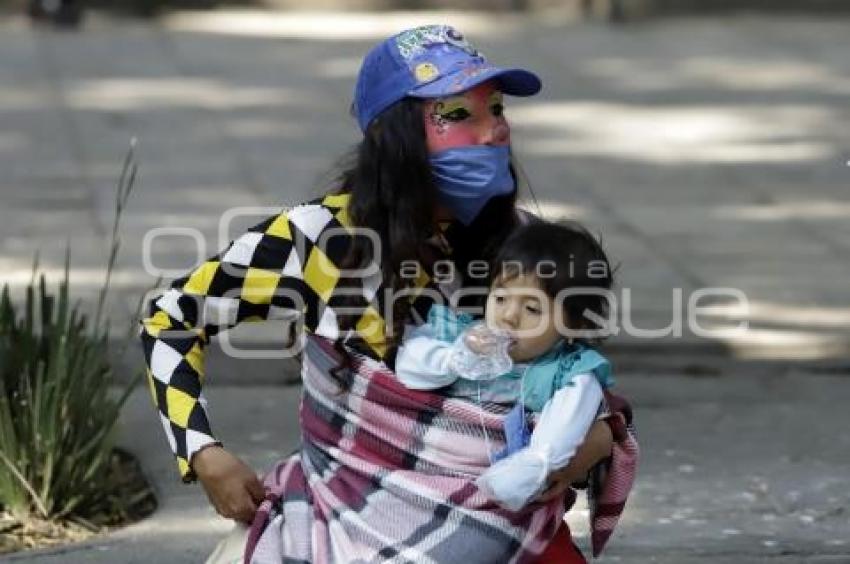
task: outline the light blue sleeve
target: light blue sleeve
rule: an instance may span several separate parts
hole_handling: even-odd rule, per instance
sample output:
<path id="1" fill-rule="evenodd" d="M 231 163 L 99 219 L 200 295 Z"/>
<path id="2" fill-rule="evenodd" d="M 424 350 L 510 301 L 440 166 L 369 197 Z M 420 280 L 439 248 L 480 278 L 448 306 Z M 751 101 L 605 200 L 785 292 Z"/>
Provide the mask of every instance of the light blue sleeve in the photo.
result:
<path id="1" fill-rule="evenodd" d="M 398 378 L 406 387 L 413 389 L 427 390 L 445 387 L 455 382 L 457 378 L 448 368 L 449 359 L 452 349 L 452 343 L 443 341 L 435 337 L 433 328 L 427 323 L 416 328 L 408 327 L 396 358 L 395 371 Z"/>

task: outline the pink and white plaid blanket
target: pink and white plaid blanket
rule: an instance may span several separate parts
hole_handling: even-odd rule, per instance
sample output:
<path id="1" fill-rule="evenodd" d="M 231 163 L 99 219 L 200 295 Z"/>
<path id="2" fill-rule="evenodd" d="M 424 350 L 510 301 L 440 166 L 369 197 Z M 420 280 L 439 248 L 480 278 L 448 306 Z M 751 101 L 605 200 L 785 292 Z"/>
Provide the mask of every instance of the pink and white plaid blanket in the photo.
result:
<path id="1" fill-rule="evenodd" d="M 564 518 L 565 504 L 559 499 L 546 504 L 532 504 L 519 512 L 506 511 L 477 490 L 473 480 L 490 465 L 482 421 L 494 450 L 505 445 L 501 426 L 506 407 L 487 404 L 481 407 L 468 402 L 405 388 L 390 370 L 366 358 L 355 358 L 352 369 L 344 373 L 350 381 L 350 391 L 342 394 L 328 371 L 337 366 L 339 356 L 329 341 L 310 335 L 304 353 L 302 374 L 304 387 L 300 410 L 302 445 L 298 453 L 279 463 L 264 479 L 267 494 L 251 526 L 245 552 L 246 564 L 391 562 L 396 563 L 533 563 L 546 547 Z"/>
<path id="2" fill-rule="evenodd" d="M 594 557 L 598 556 L 610 538 L 625 507 L 626 502 L 635 480 L 639 455 L 639 449 L 633 425 L 631 408 L 625 400 L 606 391 L 605 398 L 609 415 L 609 423 L 613 433 L 614 442 L 611 457 L 607 464 L 599 464 L 591 473 L 589 486 L 587 490 L 590 515 L 591 549 Z"/>

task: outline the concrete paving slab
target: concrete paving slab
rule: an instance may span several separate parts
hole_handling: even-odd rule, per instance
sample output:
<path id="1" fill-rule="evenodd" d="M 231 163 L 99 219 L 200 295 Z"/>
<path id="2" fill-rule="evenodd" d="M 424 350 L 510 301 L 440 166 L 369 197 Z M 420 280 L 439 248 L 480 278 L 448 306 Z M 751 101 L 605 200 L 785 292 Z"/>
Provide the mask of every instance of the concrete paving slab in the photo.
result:
<path id="1" fill-rule="evenodd" d="M 843 470 L 850 447 L 850 438 L 835 432 L 844 419 L 839 406 L 850 400 L 846 373 L 835 376 L 793 374 L 724 372 L 719 376 L 688 376 L 668 374 L 622 374 L 617 385 L 635 404 L 642 454 L 639 478 L 623 520 L 600 562 L 659 563 L 802 563 L 850 561 L 850 524 L 846 512 L 850 499 Z M 41 563 L 200 562 L 229 527 L 228 522 L 215 516 L 199 486 L 181 484 L 146 391 L 140 388 L 131 398 L 122 418 L 121 444 L 139 456 L 160 497 L 161 506 L 151 518 L 113 534 L 78 546 L 35 554 L 10 556 L 0 561 Z M 221 440 L 260 473 L 298 446 L 299 435 L 297 417 L 299 387 L 210 385 L 208 393 L 213 425 Z M 580 545 L 587 547 L 587 507 L 582 500 L 568 517 Z"/>
<path id="2" fill-rule="evenodd" d="M 613 257 L 621 261 L 620 284 L 635 291 L 634 323 L 639 327 L 664 327 L 673 317 L 672 289 L 721 284 L 741 287 L 750 298 L 752 330 L 736 338 L 639 339 L 623 334 L 610 341 L 624 394 L 635 402 L 645 462 L 625 519 L 602 562 L 713 564 L 850 562 L 845 468 L 849 443 L 841 433 L 850 372 L 850 291 L 846 283 L 850 247 L 847 95 L 850 91 L 850 21 L 765 17 L 668 19 L 633 26 L 556 25 L 535 19 L 450 14 L 493 60 L 526 64 L 542 73 L 547 87 L 539 98 L 509 101 L 515 144 L 543 212 L 578 218 L 603 234 Z M 0 282 L 26 283 L 35 249 L 55 280 L 69 238 L 75 258 L 72 280 L 78 296 L 93 297 L 100 282 L 115 179 L 130 139 L 138 136 L 139 184 L 127 212 L 111 313 L 123 328 L 138 297 L 155 278 L 141 268 L 144 235 L 153 227 L 192 227 L 204 243 L 199 247 L 173 234 L 163 237 L 149 256 L 159 268 L 184 269 L 221 248 L 219 218 L 234 206 L 286 206 L 316 195 L 318 180 L 358 136 L 346 112 L 359 58 L 374 40 L 415 21 L 409 14 L 320 16 L 218 11 L 144 23 L 93 18 L 81 33 L 51 33 L 10 17 L 0 24 Z M 124 444 L 139 455 L 163 502 L 152 519 L 82 546 L 0 559 L 7 562 L 199 562 L 229 526 L 210 510 L 199 487 L 181 484 L 146 394 L 138 391 L 123 414 Z M 213 424 L 219 436 L 260 471 L 297 445 L 297 389 L 279 386 L 298 377 L 291 363 L 272 360 L 237 361 L 213 347 L 208 358 Z M 255 348 L 281 337 L 280 326 L 235 331 L 236 342 Z M 585 534 L 581 506 L 570 516 L 578 536 Z M 224 238 L 260 219 L 247 213 Z M 127 365 L 140 365 L 136 349 Z"/>
<path id="3" fill-rule="evenodd" d="M 843 279 L 848 256 L 846 194 L 846 111 L 841 97 L 850 83 L 848 65 L 841 57 L 847 22 L 758 18 L 669 20 L 619 28 L 597 25 L 556 26 L 528 18 L 494 18 L 480 14 L 463 18 L 492 59 L 529 63 L 547 79 L 543 95 L 532 100 L 510 100 L 516 145 L 544 214 L 577 217 L 606 235 L 611 254 L 621 260 L 621 284 L 654 293 L 633 311 L 646 327 L 672 315 L 670 291 L 677 286 L 689 291 L 708 285 L 738 284 L 752 300 L 831 305 L 846 299 L 844 292 L 825 281 Z M 85 33 L 57 34 L 6 23 L 0 113 L 5 123 L 0 158 L 8 175 L 1 192 L 10 195 L 41 180 L 90 191 L 93 222 L 70 213 L 29 222 L 32 233 L 56 224 L 64 231 L 91 228 L 91 240 L 101 238 L 110 221 L 113 182 L 130 137 L 139 137 L 140 183 L 125 222 L 127 244 L 118 266 L 125 271 L 118 291 L 130 295 L 145 288 L 137 274 L 145 231 L 156 226 L 196 228 L 208 256 L 219 249 L 217 217 L 235 205 L 262 206 L 288 205 L 314 196 L 333 163 L 358 137 L 346 112 L 359 55 L 384 29 L 410 17 L 374 16 L 369 25 L 353 16 L 339 17 L 323 36 L 304 33 L 317 19 L 302 15 L 263 16 L 245 11 L 174 17 L 156 25 L 94 18 Z M 6 263 L 27 265 L 34 247 L 48 245 L 35 232 L 27 245 L 15 244 L 18 221 L 9 221 L 2 230 Z M 151 257 L 162 263 L 188 266 L 195 252 L 176 241 Z M 83 269 L 93 267 L 103 253 L 74 236 Z M 8 213 L 20 217 L 30 204 L 12 196 L 3 201 Z M 497 23 L 504 33 L 491 38 L 483 31 Z M 796 275 L 801 255 L 807 256 L 805 274 Z M 787 338 L 775 348 L 788 349 Z"/>

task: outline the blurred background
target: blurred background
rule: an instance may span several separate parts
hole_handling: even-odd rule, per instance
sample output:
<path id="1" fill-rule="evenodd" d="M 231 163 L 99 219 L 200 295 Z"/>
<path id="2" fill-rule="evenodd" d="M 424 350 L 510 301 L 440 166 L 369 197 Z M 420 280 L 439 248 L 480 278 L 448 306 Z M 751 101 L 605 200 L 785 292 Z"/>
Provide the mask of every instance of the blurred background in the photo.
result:
<path id="1" fill-rule="evenodd" d="M 506 102 L 516 152 L 532 188 L 523 205 L 549 217 L 575 217 L 600 234 L 619 271 L 623 324 L 656 332 L 650 339 L 625 330 L 608 343 L 621 390 L 634 404 L 643 453 L 638 485 L 603 562 L 744 563 L 850 562 L 847 465 L 850 460 L 845 404 L 850 398 L 850 104 L 850 3 L 845 0 L 312 0 L 217 2 L 212 0 L 0 1 L 0 280 L 19 296 L 30 279 L 34 254 L 49 280 L 61 279 L 66 246 L 71 249 L 71 293 L 92 304 L 104 281 L 118 174 L 131 139 L 137 139 L 138 180 L 125 209 L 107 316 L 119 327 L 131 323 L 140 297 L 157 281 L 186 271 L 260 218 L 321 193 L 337 160 L 360 136 L 348 109 L 360 58 L 375 41 L 414 25 L 445 22 L 457 26 L 492 62 L 534 68 L 545 81 L 540 96 Z M 181 485 L 146 390 L 138 389 L 122 411 L 122 445 L 137 455 L 160 497 L 158 512 L 141 523 L 74 549 L 8 557 L 36 562 L 199 562 L 229 525 L 209 508 L 199 487 Z M 292 362 L 251 354 L 283 340 L 281 327 L 265 326 L 233 330 L 237 355 L 214 348 L 208 356 L 208 384 L 213 430 L 260 472 L 297 445 L 297 373 Z M 711 334 L 696 333 L 688 320 L 697 290 L 729 287 L 747 298 L 748 308 L 728 299 L 705 299 L 695 320 Z M 127 380 L 142 360 L 138 350 L 115 360 Z M 581 544 L 586 547 L 586 506 L 569 516 Z"/>

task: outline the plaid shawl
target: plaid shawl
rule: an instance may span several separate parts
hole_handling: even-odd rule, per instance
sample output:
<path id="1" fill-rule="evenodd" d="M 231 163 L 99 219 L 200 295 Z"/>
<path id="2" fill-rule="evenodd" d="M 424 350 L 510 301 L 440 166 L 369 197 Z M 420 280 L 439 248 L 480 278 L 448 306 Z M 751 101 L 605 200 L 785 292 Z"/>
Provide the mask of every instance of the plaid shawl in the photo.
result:
<path id="1" fill-rule="evenodd" d="M 405 388 L 386 367 L 365 357 L 355 357 L 351 369 L 340 374 L 350 382 L 349 390 L 342 394 L 328 371 L 339 365 L 339 356 L 330 341 L 310 335 L 304 353 L 302 373 L 304 387 L 300 411 L 302 445 L 299 452 L 278 463 L 264 479 L 267 494 L 253 522 L 245 549 L 245 562 L 257 564 L 302 563 L 408 562 L 531 563 L 543 552 L 564 518 L 565 504 L 558 499 L 546 504 L 532 504 L 520 512 L 507 511 L 485 497 L 473 483 L 489 464 L 482 422 L 495 449 L 503 446 L 502 420 L 507 408 L 487 403 L 482 408 L 469 402 Z"/>
<path id="2" fill-rule="evenodd" d="M 587 493 L 590 516 L 591 548 L 594 557 L 598 556 L 610 538 L 623 511 L 636 476 L 639 450 L 633 425 L 631 406 L 623 399 L 605 390 L 605 398 L 609 415 L 607 420 L 612 431 L 614 441 L 612 455 L 608 463 L 597 465 L 591 473 Z"/>

